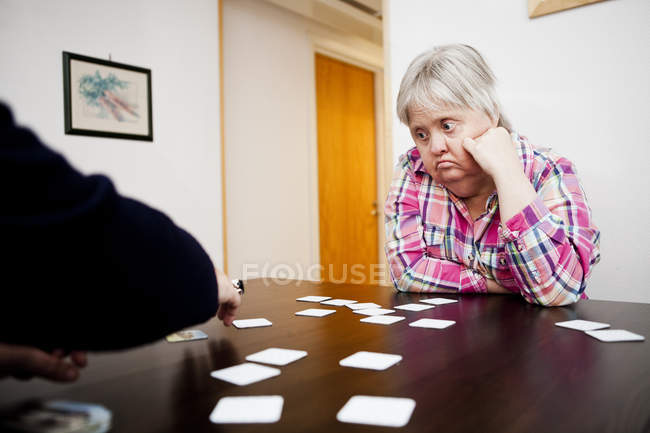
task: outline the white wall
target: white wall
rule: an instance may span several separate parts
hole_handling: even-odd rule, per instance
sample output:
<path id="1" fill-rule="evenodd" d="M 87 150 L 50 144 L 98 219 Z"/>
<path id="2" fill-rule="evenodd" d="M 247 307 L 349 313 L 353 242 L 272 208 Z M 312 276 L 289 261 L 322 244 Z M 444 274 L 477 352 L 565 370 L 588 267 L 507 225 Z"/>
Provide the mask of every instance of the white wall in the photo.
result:
<path id="1" fill-rule="evenodd" d="M 260 276 L 284 275 L 276 265 L 289 264 L 295 278 L 318 277 L 317 272 L 310 275 L 296 273 L 319 263 L 317 198 L 315 136 L 314 38 L 321 37 L 331 42 L 331 47 L 342 46 L 365 53 L 371 58 L 382 48 L 354 36 L 341 33 L 289 11 L 263 1 L 247 0 L 224 0 L 224 104 L 228 249 L 229 274 L 233 277 L 242 276 L 245 263 L 252 265 L 248 270 L 259 272 Z"/>
<path id="2" fill-rule="evenodd" d="M 623 301 L 650 302 L 647 279 L 649 263 L 647 217 L 650 213 L 650 202 L 647 197 L 650 186 L 648 123 L 650 92 L 650 58 L 648 20 L 650 16 L 650 3 L 646 0 L 607 1 L 533 19 L 528 18 L 526 0 L 503 0 L 498 2 L 422 0 L 399 1 L 387 0 L 385 4 L 387 22 L 385 50 L 391 72 L 391 92 L 395 101 L 401 78 L 411 60 L 419 53 L 434 45 L 456 42 L 471 44 L 483 54 L 499 79 L 501 99 L 515 128 L 534 143 L 550 147 L 575 162 L 593 211 L 595 221 L 601 230 L 601 262 L 594 270 L 587 291 L 592 298 Z M 394 159 L 412 145 L 407 131 L 393 114 Z"/>
<path id="3" fill-rule="evenodd" d="M 73 165 L 86 173 L 105 173 L 111 177 L 121 193 L 141 200 L 165 212 L 200 241 L 217 266 L 221 266 L 223 255 L 222 239 L 220 155 L 218 0 L 193 0 L 189 2 L 166 0 L 116 0 L 109 2 L 78 0 L 0 0 L 0 98 L 11 106 L 17 121 L 32 128 L 44 142 L 65 155 Z M 148 142 L 65 135 L 63 121 L 62 55 L 65 51 L 107 59 L 110 53 L 114 61 L 152 69 L 153 124 L 154 142 Z"/>

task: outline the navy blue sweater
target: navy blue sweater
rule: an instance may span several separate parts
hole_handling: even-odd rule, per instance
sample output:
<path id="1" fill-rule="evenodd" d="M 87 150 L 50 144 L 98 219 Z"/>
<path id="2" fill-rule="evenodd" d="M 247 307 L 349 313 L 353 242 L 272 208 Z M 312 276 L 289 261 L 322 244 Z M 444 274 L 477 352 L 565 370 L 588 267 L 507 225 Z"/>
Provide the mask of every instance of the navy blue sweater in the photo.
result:
<path id="1" fill-rule="evenodd" d="M 218 306 L 217 284 L 213 265 L 199 243 L 162 213 L 134 200 L 119 195 L 108 178 L 100 175 L 85 176 L 76 170 L 60 155 L 43 145 L 31 131 L 16 126 L 7 106 L 0 104 L 0 341 L 73 350 L 103 350 L 124 348 L 153 341 L 179 329 L 208 320 L 215 314 Z"/>

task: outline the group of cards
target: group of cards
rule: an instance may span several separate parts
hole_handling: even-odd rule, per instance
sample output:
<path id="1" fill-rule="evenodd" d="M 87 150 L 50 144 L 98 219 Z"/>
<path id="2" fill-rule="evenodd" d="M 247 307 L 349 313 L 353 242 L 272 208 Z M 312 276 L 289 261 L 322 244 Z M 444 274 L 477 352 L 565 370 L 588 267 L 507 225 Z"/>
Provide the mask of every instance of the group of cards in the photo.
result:
<path id="1" fill-rule="evenodd" d="M 271 396 L 259 396 L 225 397 L 221 398 L 210 415 L 210 420 L 214 423 L 272 423 L 280 420 L 284 401 L 283 397 L 278 395 Z M 282 370 L 255 363 L 261 363 L 279 366 L 284 366 L 307 356 L 307 351 L 276 348 L 269 348 L 245 357 L 248 362 L 211 372 L 212 377 L 237 385 L 243 386 L 280 375 Z"/>
<path id="2" fill-rule="evenodd" d="M 352 397 L 337 414 L 337 419 L 342 422 L 394 427 L 401 427 L 408 423 L 416 403 L 413 399 L 357 395 Z M 284 398 L 279 395 L 258 396 L 224 397 L 220 399 L 209 417 L 213 423 L 272 423 L 280 420 L 284 404 Z M 248 362 L 214 371 L 210 374 L 214 378 L 241 386 L 247 385 L 280 375 L 281 369 L 259 364 L 283 366 L 307 356 L 307 351 L 276 348 L 271 348 L 246 356 Z M 354 313 L 366 316 L 361 322 L 388 325 L 406 319 L 402 316 L 388 316 L 396 310 L 382 308 L 376 303 L 360 303 L 354 300 L 339 299 L 323 296 L 305 296 L 296 300 L 303 302 L 313 302 L 329 306 L 348 306 Z M 387 369 L 403 360 L 401 355 L 361 351 L 344 358 L 339 362 L 340 366 L 374 370 L 378 371 Z M 435 306 L 458 302 L 456 300 L 443 298 L 421 300 L 426 304 L 406 304 L 393 307 L 400 310 L 417 312 L 431 309 Z M 441 329 L 454 325 L 455 321 L 424 318 L 413 322 L 408 326 Z M 233 325 L 239 329 L 272 326 L 272 322 L 264 318 L 234 320 Z M 202 331 L 183 331 L 167 337 L 169 342 L 186 341 L 208 338 Z M 298 316 L 323 317 L 335 313 L 334 309 L 311 308 L 294 313 Z"/>
<path id="3" fill-rule="evenodd" d="M 339 299 L 335 299 L 325 296 L 306 296 L 296 299 L 297 301 L 318 303 L 329 306 L 346 306 L 358 314 L 368 316 L 360 320 L 361 322 L 385 325 L 390 325 L 405 319 L 405 316 L 388 316 L 396 310 L 381 308 L 380 304 L 372 303 L 359 303 L 355 300 Z M 434 308 L 439 305 L 454 303 L 458 300 L 443 298 L 427 299 L 420 301 L 430 305 L 426 305 L 417 303 L 413 303 L 395 306 L 395 309 L 410 311 L 422 311 Z M 418 320 L 409 324 L 412 327 L 416 327 L 438 329 L 443 329 L 455 324 L 455 321 L 434 319 L 427 319 Z M 271 326 L 272 322 L 264 318 L 253 318 L 233 321 L 233 325 L 239 329 Z M 310 308 L 294 313 L 298 316 L 319 317 L 324 317 L 336 313 L 335 309 Z"/>
<path id="4" fill-rule="evenodd" d="M 385 325 L 390 325 L 405 319 L 405 316 L 389 316 L 396 311 L 392 309 L 383 309 L 380 305 L 373 303 L 358 303 L 357 301 L 344 299 L 335 299 L 325 296 L 306 296 L 295 300 L 305 302 L 313 302 L 331 306 L 346 306 L 358 314 L 369 316 L 360 320 L 361 322 Z M 445 298 L 434 298 L 419 301 L 428 304 L 412 303 L 395 306 L 395 309 L 418 312 L 434 308 L 438 305 L 450 304 L 458 302 L 457 300 Z M 433 319 L 421 319 L 409 324 L 412 327 L 443 329 L 453 325 L 456 321 Z M 294 313 L 299 316 L 323 317 L 335 313 L 337 310 L 329 309 L 325 309 L 311 308 Z"/>
<path id="5" fill-rule="evenodd" d="M 337 414 L 337 419 L 341 422 L 400 427 L 407 424 L 415 406 L 415 401 L 411 399 L 387 397 L 353 396 Z M 272 423 L 280 420 L 284 403 L 283 397 L 278 395 L 265 396 L 222 397 L 210 415 L 210 420 L 214 423 Z M 307 351 L 276 348 L 271 348 L 246 356 L 246 363 L 211 372 L 212 377 L 241 386 L 250 384 L 280 375 L 281 370 L 257 364 L 254 362 L 283 366 L 307 356 Z M 346 367 L 361 368 L 379 371 L 388 369 L 402 360 L 401 355 L 361 351 L 340 360 L 339 365 Z"/>
<path id="6" fill-rule="evenodd" d="M 582 331 L 586 334 L 599 340 L 605 342 L 616 342 L 639 341 L 644 341 L 645 337 L 641 335 L 633 333 L 629 331 L 621 329 L 603 329 L 611 327 L 608 323 L 604 323 L 582 320 L 572 320 L 570 321 L 558 322 L 554 325 L 561 327 Z"/>
<path id="7" fill-rule="evenodd" d="M 264 366 L 256 363 L 261 363 L 279 366 L 284 366 L 307 356 L 307 351 L 278 348 L 269 348 L 246 357 L 247 362 L 238 365 L 217 370 L 211 372 L 211 377 L 241 386 L 247 385 L 280 375 L 280 369 Z M 377 370 L 384 370 L 403 360 L 401 355 L 361 351 L 342 359 L 339 363 L 340 366 Z"/>
<path id="8" fill-rule="evenodd" d="M 347 423 L 364 424 L 391 427 L 403 427 L 408 423 L 416 404 L 413 399 L 357 395 L 350 398 L 336 416 L 337 420 Z M 280 420 L 285 399 L 279 395 L 270 395 L 268 396 L 249 396 L 227 397 L 221 398 L 210 415 L 210 420 L 214 423 L 273 423 Z"/>

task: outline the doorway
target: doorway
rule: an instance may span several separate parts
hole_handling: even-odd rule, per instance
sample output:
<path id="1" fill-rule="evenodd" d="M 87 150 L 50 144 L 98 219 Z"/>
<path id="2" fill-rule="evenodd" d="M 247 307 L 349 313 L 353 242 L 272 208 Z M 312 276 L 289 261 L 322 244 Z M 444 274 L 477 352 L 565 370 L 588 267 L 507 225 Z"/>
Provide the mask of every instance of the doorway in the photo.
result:
<path id="1" fill-rule="evenodd" d="M 377 173 L 375 107 L 375 75 L 372 71 L 317 53 L 315 58 L 316 92 L 319 226 L 321 277 L 325 281 L 353 283 L 367 283 L 376 279 L 373 274 L 378 266 L 378 220 L 381 208 L 377 201 Z"/>

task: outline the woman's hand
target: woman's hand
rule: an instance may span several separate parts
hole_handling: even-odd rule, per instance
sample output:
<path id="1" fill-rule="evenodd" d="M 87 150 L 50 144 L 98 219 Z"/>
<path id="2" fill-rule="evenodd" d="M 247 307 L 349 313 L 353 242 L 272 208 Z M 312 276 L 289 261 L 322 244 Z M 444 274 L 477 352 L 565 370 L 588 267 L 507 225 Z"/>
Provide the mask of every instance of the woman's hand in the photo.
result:
<path id="1" fill-rule="evenodd" d="M 499 294 L 512 294 L 514 293 L 506 289 L 502 286 L 498 284 L 495 280 L 493 280 L 486 278 L 486 284 L 488 293 Z"/>
<path id="2" fill-rule="evenodd" d="M 474 139 L 466 137 L 463 141 L 463 146 L 472 156 L 485 172 L 492 177 L 497 189 L 501 221 L 504 223 L 520 212 L 534 201 L 537 194 L 524 172 L 523 167 L 511 137 L 506 129 L 502 127 L 488 129 L 484 134 Z"/>
<path id="3" fill-rule="evenodd" d="M 512 178 L 512 175 L 520 175 L 523 171 L 523 167 L 517 154 L 515 146 L 510 135 L 506 129 L 502 127 L 489 129 L 479 137 L 473 139 L 468 137 L 463 140 L 463 146 L 467 152 L 471 154 L 476 161 L 487 174 L 491 176 L 496 183 L 501 174 Z"/>

